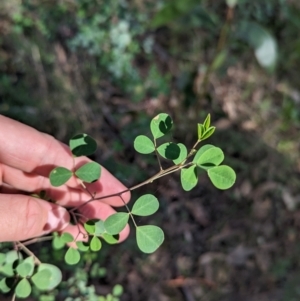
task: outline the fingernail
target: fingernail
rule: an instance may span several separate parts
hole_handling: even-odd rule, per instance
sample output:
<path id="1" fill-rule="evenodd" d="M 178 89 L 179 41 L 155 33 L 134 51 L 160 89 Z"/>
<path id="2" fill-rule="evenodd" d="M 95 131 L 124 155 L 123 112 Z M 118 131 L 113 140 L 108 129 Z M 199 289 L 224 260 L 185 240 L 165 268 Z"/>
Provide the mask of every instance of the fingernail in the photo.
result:
<path id="1" fill-rule="evenodd" d="M 68 213 L 66 209 L 62 207 L 58 206 L 56 206 L 52 208 L 54 209 L 48 211 L 48 219 L 46 224 L 43 229 L 43 235 L 49 233 L 49 232 L 60 231 L 64 229 L 69 223 L 70 218 Z"/>

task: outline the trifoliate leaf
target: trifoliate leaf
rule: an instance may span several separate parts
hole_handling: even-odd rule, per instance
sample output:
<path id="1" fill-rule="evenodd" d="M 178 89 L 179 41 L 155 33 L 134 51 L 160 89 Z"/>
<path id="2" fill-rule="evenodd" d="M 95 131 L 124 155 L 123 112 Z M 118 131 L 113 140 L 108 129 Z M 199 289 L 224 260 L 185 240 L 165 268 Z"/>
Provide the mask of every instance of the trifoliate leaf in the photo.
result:
<path id="1" fill-rule="evenodd" d="M 61 167 L 56 167 L 51 171 L 49 176 L 50 182 L 52 186 L 57 187 L 62 185 L 66 183 L 71 177 L 73 173 L 69 170 L 67 168 Z"/>
<path id="2" fill-rule="evenodd" d="M 180 148 L 177 144 L 170 142 L 168 142 L 163 144 L 156 148 L 158 152 L 163 158 L 173 160 L 179 159 L 178 158 L 180 154 Z"/>
<path id="3" fill-rule="evenodd" d="M 15 291 L 16 297 L 22 298 L 26 298 L 30 295 L 32 288 L 31 290 L 31 286 L 29 282 L 26 278 L 23 278 L 17 285 L 15 289 Z"/>
<path id="4" fill-rule="evenodd" d="M 134 141 L 134 147 L 136 151 L 142 154 L 149 154 L 153 152 L 154 152 L 155 148 L 154 143 L 148 137 L 143 135 L 140 135 L 136 137 Z"/>
<path id="5" fill-rule="evenodd" d="M 180 176 L 182 188 L 186 191 L 189 191 L 197 185 L 198 179 L 197 173 L 197 169 L 195 165 L 189 166 L 191 167 L 181 169 L 181 173 Z"/>
<path id="6" fill-rule="evenodd" d="M 65 262 L 70 265 L 72 265 L 77 264 L 80 260 L 80 254 L 78 250 L 71 247 L 67 250 L 67 251 L 65 255 Z"/>
<path id="7" fill-rule="evenodd" d="M 168 133 L 171 129 L 173 124 L 173 122 L 171 118 L 168 114 L 164 113 L 160 113 L 151 120 L 150 127 L 152 134 L 154 138 L 155 139 L 159 138 L 163 136 Z"/>
<path id="8" fill-rule="evenodd" d="M 94 162 L 90 162 L 83 165 L 78 169 L 76 170 L 75 175 L 84 182 L 91 183 L 99 179 L 101 174 L 101 167 L 98 163 Z"/>
<path id="9" fill-rule="evenodd" d="M 75 136 L 70 139 L 69 144 L 72 154 L 76 157 L 83 156 L 87 156 L 91 155 L 95 152 L 97 148 L 97 144 L 95 140 L 91 137 L 86 134 L 80 134 Z"/>
<path id="10" fill-rule="evenodd" d="M 214 186 L 220 189 L 224 190 L 229 188 L 232 187 L 235 182 L 236 178 L 236 174 L 232 168 L 226 165 L 220 165 L 222 166 L 218 166 L 208 169 L 208 175 Z"/>
<path id="11" fill-rule="evenodd" d="M 137 244 L 140 250 L 145 253 L 154 253 L 163 242 L 164 240 L 164 234 L 161 228 L 151 225 L 147 225 L 145 226 L 138 226 L 136 229 L 136 236 Z"/>
<path id="12" fill-rule="evenodd" d="M 128 213 L 120 212 L 118 213 L 116 213 L 108 217 L 104 222 L 104 226 L 107 232 L 112 235 L 119 234 L 125 227 L 128 222 L 129 216 L 129 214 Z"/>
<path id="13" fill-rule="evenodd" d="M 138 216 L 148 216 L 155 213 L 158 209 L 159 207 L 159 203 L 157 199 L 154 195 L 149 194 L 145 194 L 137 199 L 132 208 L 131 213 Z"/>

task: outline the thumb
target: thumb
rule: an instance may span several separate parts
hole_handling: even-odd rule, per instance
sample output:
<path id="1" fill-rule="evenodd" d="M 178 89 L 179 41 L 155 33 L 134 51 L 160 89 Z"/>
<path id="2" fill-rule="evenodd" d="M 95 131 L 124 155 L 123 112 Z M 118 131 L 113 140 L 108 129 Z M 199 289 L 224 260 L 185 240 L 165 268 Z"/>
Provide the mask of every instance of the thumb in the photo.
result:
<path id="1" fill-rule="evenodd" d="M 9 241 L 19 241 L 43 235 L 50 232 L 59 231 L 66 227 L 69 223 L 69 215 L 65 208 L 56 205 L 30 196 L 14 194 L 11 195 L 7 194 L 0 194 L 0 242 Z"/>

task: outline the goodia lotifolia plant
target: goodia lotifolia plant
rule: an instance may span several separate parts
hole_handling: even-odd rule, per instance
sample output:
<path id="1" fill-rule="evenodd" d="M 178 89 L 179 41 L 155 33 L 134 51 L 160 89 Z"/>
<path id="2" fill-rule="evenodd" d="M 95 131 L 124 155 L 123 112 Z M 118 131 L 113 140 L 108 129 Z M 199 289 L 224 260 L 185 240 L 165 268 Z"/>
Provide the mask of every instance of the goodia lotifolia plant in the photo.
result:
<path id="1" fill-rule="evenodd" d="M 82 253 L 89 251 L 97 252 L 101 250 L 103 241 L 113 244 L 118 242 L 118 235 L 131 219 L 135 229 L 137 246 L 144 253 L 154 253 L 164 241 L 164 231 L 156 225 L 141 225 L 136 222 L 136 217 L 148 216 L 154 214 L 159 208 L 159 201 L 153 194 L 145 194 L 139 197 L 133 204 L 131 208 L 125 203 L 122 196 L 126 192 L 135 190 L 173 172 L 180 172 L 180 179 L 182 187 L 186 192 L 197 186 L 199 170 L 206 172 L 213 185 L 219 189 L 228 189 L 235 183 L 236 175 L 233 169 L 226 165 L 221 165 L 224 159 L 223 151 L 219 147 L 209 144 L 199 147 L 200 143 L 213 135 L 216 128 L 210 125 L 210 115 L 208 115 L 203 123 L 197 125 L 197 140 L 190 150 L 183 144 L 170 142 L 159 143 L 161 138 L 170 132 L 173 122 L 169 115 L 165 113 L 160 113 L 150 121 L 151 138 L 144 135 L 137 136 L 134 141 L 134 149 L 141 154 L 150 154 L 155 153 L 159 167 L 159 171 L 148 179 L 121 192 L 100 197 L 89 191 L 88 184 L 98 180 L 101 176 L 101 166 L 95 162 L 89 162 L 78 168 L 74 166 L 72 170 L 59 166 L 53 169 L 49 176 L 51 185 L 57 187 L 65 184 L 73 176 L 80 181 L 82 188 L 90 195 L 90 199 L 84 203 L 68 210 L 74 223 L 78 225 L 82 225 L 86 232 L 78 231 L 85 236 L 86 241 L 80 241 L 69 233 L 55 233 L 51 236 L 53 248 L 58 249 L 66 248 L 64 259 L 67 264 L 74 265 L 80 261 Z M 25 246 L 37 240 L 31 240 L 23 242 L 14 242 L 14 250 L 0 253 L 0 290 L 4 293 L 12 291 L 14 297 L 27 298 L 31 293 L 33 285 L 39 290 L 50 290 L 56 287 L 62 280 L 62 274 L 58 267 L 48 263 L 43 263 Z M 78 213 L 78 209 L 83 207 L 92 202 L 118 196 L 124 203 L 125 211 L 110 215 L 106 220 L 96 219 L 89 220 L 82 215 Z M 70 149 L 74 157 L 88 156 L 94 153 L 98 147 L 95 140 L 86 134 L 81 134 L 73 137 L 69 142 Z M 173 164 L 164 170 L 161 163 L 161 157 L 168 160 Z M 24 259 L 22 254 L 29 255 Z"/>

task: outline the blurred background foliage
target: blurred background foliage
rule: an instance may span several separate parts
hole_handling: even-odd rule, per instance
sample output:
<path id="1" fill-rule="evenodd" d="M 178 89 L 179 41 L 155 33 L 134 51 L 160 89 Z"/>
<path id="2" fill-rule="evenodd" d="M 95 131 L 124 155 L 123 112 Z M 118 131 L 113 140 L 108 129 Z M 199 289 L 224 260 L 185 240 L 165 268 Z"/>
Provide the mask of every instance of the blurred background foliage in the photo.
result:
<path id="1" fill-rule="evenodd" d="M 108 300 L 118 300 L 119 296 L 108 295 L 116 283 L 121 283 L 125 290 L 120 300 L 197 300 L 206 301 L 299 300 L 299 271 L 300 183 L 299 131 L 300 127 L 300 98 L 298 74 L 300 65 L 300 6 L 298 0 L 196 0 L 118 0 L 114 1 L 94 0 L 0 0 L 0 113 L 30 125 L 65 142 L 75 133 L 86 132 L 97 139 L 100 149 L 94 158 L 105 166 L 127 185 L 139 182 L 154 173 L 156 164 L 155 158 L 136 155 L 131 144 L 137 134 L 149 133 L 149 121 L 157 112 L 168 112 L 175 121 L 174 139 L 191 145 L 196 135 L 196 123 L 211 113 L 218 132 L 211 141 L 224 149 L 228 162 L 239 172 L 236 187 L 227 193 L 216 192 L 204 178 L 195 192 L 185 195 L 176 184 L 176 176 L 153 184 L 147 191 L 155 192 L 161 200 L 163 209 L 153 222 L 161 224 L 166 231 L 167 241 L 160 251 L 150 256 L 140 255 L 131 239 L 121 245 L 87 258 L 78 269 L 65 266 L 60 261 L 61 255 L 54 253 L 55 261 L 63 267 L 65 283 L 57 290 L 41 296 L 35 295 L 36 300 L 105 300 L 96 296 L 107 296 Z M 49 258 L 48 245 L 34 246 L 41 257 Z"/>

